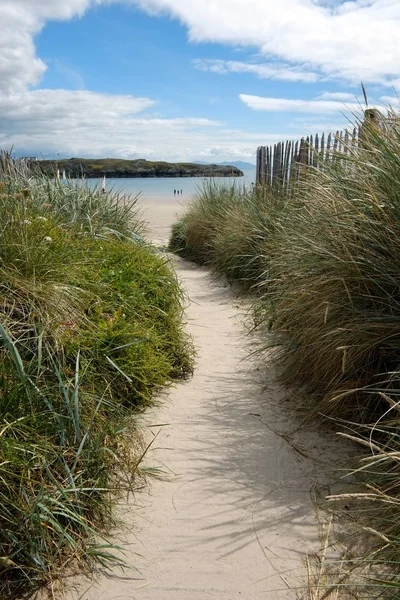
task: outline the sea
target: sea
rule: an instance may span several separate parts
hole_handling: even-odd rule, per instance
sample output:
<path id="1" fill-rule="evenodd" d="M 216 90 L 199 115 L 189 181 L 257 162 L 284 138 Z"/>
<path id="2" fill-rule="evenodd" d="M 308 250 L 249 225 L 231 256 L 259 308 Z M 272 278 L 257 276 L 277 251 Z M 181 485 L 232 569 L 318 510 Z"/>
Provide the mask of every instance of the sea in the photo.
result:
<path id="1" fill-rule="evenodd" d="M 125 195 L 137 196 L 144 200 L 169 200 L 180 197 L 188 199 L 194 195 L 201 187 L 204 181 L 211 180 L 217 183 L 226 184 L 234 184 L 239 187 L 243 186 L 250 187 L 255 181 L 256 171 L 252 169 L 253 170 L 243 171 L 244 177 L 226 177 L 204 178 L 200 177 L 186 178 L 111 178 L 106 180 L 106 187 L 107 191 L 113 191 Z M 87 184 L 90 188 L 101 187 L 103 179 L 90 179 L 85 180 Z"/>

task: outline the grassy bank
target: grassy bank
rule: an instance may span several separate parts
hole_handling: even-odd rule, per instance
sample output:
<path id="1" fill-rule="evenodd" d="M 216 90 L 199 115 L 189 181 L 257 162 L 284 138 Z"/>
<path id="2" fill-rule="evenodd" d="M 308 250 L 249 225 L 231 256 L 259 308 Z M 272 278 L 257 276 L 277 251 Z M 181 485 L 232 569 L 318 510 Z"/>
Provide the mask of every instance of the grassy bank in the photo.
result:
<path id="1" fill-rule="evenodd" d="M 152 400 L 154 393 L 171 379 L 185 376 L 191 369 L 191 357 L 182 329 L 181 290 L 167 260 L 141 240 L 143 226 L 135 203 L 128 199 L 55 182 L 43 177 L 32 177 L 28 169 L 3 157 L 0 170 L 0 380 L 0 512 L 2 516 L 0 535 L 0 597 L 47 581 L 76 561 L 88 564 L 113 560 L 114 549 L 110 547 L 105 536 L 112 521 L 112 505 L 120 490 L 133 488 L 143 452 L 135 430 L 137 416 Z"/>
<path id="2" fill-rule="evenodd" d="M 286 381 L 307 391 L 313 402 L 315 420 L 323 415 L 340 420 L 366 451 L 357 473 L 361 491 L 345 499 L 363 527 L 368 527 L 368 550 L 344 564 L 345 574 L 342 583 L 361 597 L 397 599 L 400 585 L 400 477 L 398 460 L 400 449 L 399 389 L 400 337 L 400 127 L 395 123 L 388 131 L 379 131 L 371 127 L 361 147 L 350 151 L 343 159 L 327 162 L 321 170 L 310 170 L 289 196 L 282 196 L 279 190 L 254 190 L 244 193 L 238 189 L 204 188 L 173 230 L 170 248 L 182 255 L 208 265 L 258 296 L 255 308 L 257 323 L 275 336 Z M 272 343 L 269 332 L 265 344 Z"/>

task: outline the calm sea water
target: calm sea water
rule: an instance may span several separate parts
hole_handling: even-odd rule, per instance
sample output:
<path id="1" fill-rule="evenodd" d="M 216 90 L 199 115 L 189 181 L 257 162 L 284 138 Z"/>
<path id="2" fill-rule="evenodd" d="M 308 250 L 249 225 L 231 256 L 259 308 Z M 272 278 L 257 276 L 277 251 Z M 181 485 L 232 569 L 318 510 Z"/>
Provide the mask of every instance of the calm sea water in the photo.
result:
<path id="1" fill-rule="evenodd" d="M 194 178 L 111 178 L 106 181 L 107 190 L 114 190 L 126 194 L 130 194 L 135 196 L 139 194 L 142 199 L 160 199 L 187 198 L 193 195 L 206 179 L 197 177 Z M 250 187 L 255 180 L 255 169 L 250 171 L 244 171 L 244 177 L 221 177 L 213 178 L 213 181 L 228 184 L 233 183 L 238 186 L 246 186 Z M 91 187 L 101 186 L 102 179 L 87 179 L 87 184 Z M 180 193 L 174 195 L 174 189 Z"/>

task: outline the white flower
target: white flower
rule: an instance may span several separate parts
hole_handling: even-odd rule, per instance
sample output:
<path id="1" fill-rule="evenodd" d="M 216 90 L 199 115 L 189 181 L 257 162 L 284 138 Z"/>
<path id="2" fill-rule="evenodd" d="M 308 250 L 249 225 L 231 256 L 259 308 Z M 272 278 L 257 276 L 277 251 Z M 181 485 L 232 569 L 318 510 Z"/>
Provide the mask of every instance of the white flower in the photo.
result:
<path id="1" fill-rule="evenodd" d="M 38 220 L 44 222 L 48 221 L 47 220 L 47 218 L 42 216 L 38 216 L 37 219 Z"/>
<path id="2" fill-rule="evenodd" d="M 44 239 L 45 242 L 51 242 L 53 241 L 51 237 L 49 236 L 45 236 Z"/>
<path id="3" fill-rule="evenodd" d="M 29 219 L 25 219 L 24 222 L 24 224 L 29 225 L 33 224 L 32 223 Z"/>

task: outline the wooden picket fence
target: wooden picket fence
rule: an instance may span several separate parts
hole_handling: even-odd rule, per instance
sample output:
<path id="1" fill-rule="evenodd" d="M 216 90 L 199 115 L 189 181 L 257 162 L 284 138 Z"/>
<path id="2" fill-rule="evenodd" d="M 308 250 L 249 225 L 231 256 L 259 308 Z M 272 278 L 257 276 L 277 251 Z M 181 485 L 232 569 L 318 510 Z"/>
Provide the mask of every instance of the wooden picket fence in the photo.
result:
<path id="1" fill-rule="evenodd" d="M 385 118 L 375 109 L 367 109 L 364 113 L 364 121 L 352 130 L 338 131 L 334 134 L 330 133 L 303 138 L 299 141 L 291 141 L 281 142 L 272 146 L 262 146 L 257 149 L 256 172 L 256 178 L 257 184 L 275 186 L 279 185 L 285 189 L 300 178 L 302 173 L 308 167 L 323 169 L 327 161 L 345 161 L 347 156 L 358 147 L 363 136 L 364 126 L 386 127 L 392 118 Z"/>
<path id="2" fill-rule="evenodd" d="M 354 128 L 352 132 L 346 131 L 338 131 L 334 134 L 330 133 L 326 137 L 325 134 L 306 137 L 297 142 L 292 141 L 280 142 L 272 146 L 262 146 L 257 149 L 257 161 L 256 182 L 260 184 L 279 185 L 287 188 L 293 181 L 298 180 L 304 165 L 309 167 L 322 168 L 326 160 L 341 160 L 351 151 L 358 146 L 360 134 L 360 128 Z"/>

